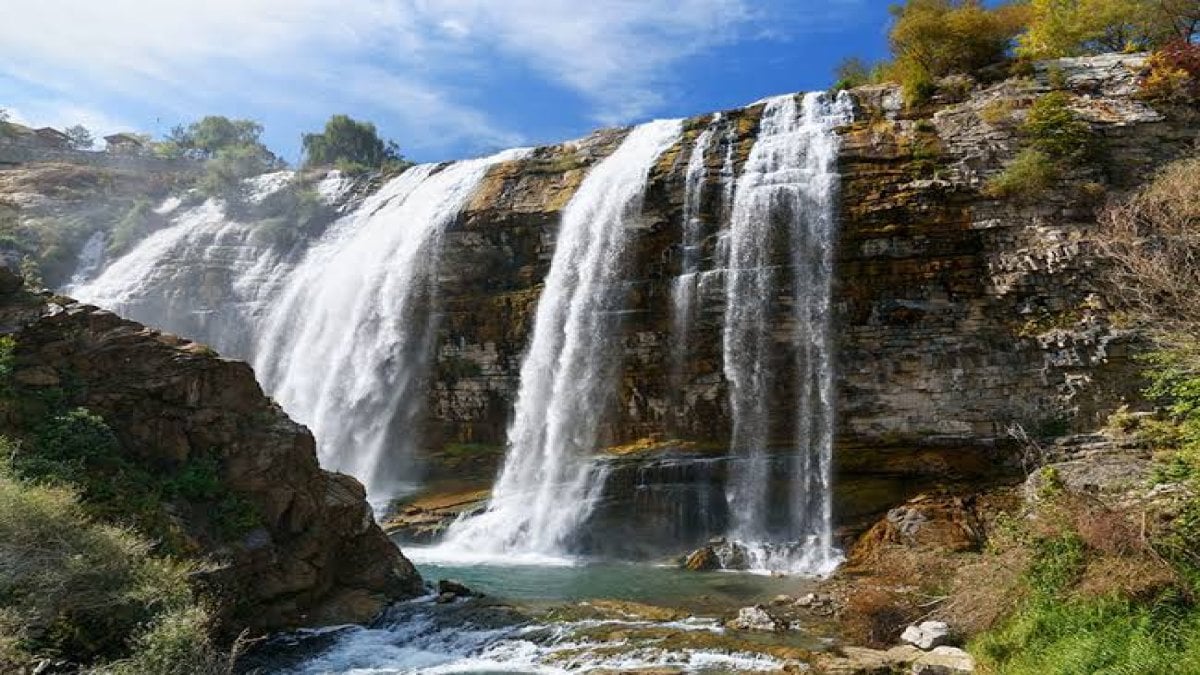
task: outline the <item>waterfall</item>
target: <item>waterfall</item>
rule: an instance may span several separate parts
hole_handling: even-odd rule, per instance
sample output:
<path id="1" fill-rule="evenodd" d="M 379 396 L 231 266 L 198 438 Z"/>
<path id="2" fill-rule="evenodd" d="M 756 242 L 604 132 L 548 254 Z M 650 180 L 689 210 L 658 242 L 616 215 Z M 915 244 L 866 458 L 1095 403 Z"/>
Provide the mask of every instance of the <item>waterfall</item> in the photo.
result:
<path id="1" fill-rule="evenodd" d="M 825 93 L 806 94 L 800 107 L 791 94 L 766 101 L 758 137 L 737 183 L 729 231 L 729 258 L 723 338 L 724 366 L 733 417 L 731 453 L 736 457 L 726 491 L 733 520 L 730 536 L 746 548 L 752 569 L 820 574 L 831 570 L 839 558 L 832 544 L 831 467 L 834 415 L 833 368 L 830 333 L 830 305 L 834 242 L 837 138 L 833 127 L 850 119 L 850 101 L 844 96 L 832 102 Z M 780 352 L 795 356 L 793 449 L 779 487 L 774 486 L 769 448 L 777 423 L 770 418 L 771 402 L 787 389 L 778 382 Z M 791 278 L 791 307 L 781 307 L 777 297 L 789 274 Z M 788 326 L 785 345 L 777 344 L 780 325 Z M 773 506 L 786 499 L 788 509 Z"/>
<path id="2" fill-rule="evenodd" d="M 672 281 L 672 322 L 671 387 L 677 392 L 681 392 L 683 376 L 682 372 L 690 354 L 690 337 L 697 291 L 700 258 L 702 221 L 700 216 L 705 180 L 707 176 L 706 154 L 721 117 L 718 113 L 709 125 L 697 138 L 693 146 L 685 171 L 685 181 L 682 230 L 680 274 Z M 680 416 L 686 413 L 680 395 L 676 408 Z"/>
<path id="3" fill-rule="evenodd" d="M 101 306 L 138 321 L 208 342 L 230 356 L 246 357 L 254 338 L 254 325 L 272 295 L 278 290 L 289 267 L 280 255 L 257 242 L 252 226 L 229 219 L 220 200 L 208 199 L 195 206 L 181 207 L 179 198 L 169 198 L 155 211 L 172 217 L 169 224 L 142 239 L 131 251 L 111 262 L 97 277 L 69 286 L 64 292 L 80 300 Z"/>
<path id="4" fill-rule="evenodd" d="M 255 366 L 265 386 L 291 416 L 310 427 L 318 441 L 322 466 L 351 474 L 363 481 L 373 504 L 379 507 L 414 487 L 411 459 L 418 436 L 417 422 L 425 398 L 423 390 L 437 324 L 432 305 L 433 283 L 438 269 L 441 233 L 457 218 L 491 165 L 524 157 L 528 150 L 511 150 L 486 158 L 441 165 L 421 165 L 407 170 L 334 225 L 297 266 L 266 319 L 256 349 Z"/>
<path id="5" fill-rule="evenodd" d="M 102 268 L 106 257 L 107 235 L 102 231 L 96 231 L 87 239 L 78 256 L 76 267 L 68 285 L 68 289 L 72 289 L 82 285 Z"/>
<path id="6" fill-rule="evenodd" d="M 677 120 L 649 122 L 632 130 L 617 150 L 592 169 L 563 212 L 551 266 L 538 304 L 531 343 L 520 370 L 520 387 L 508 439 L 508 452 L 485 513 L 451 525 L 446 548 L 478 555 L 517 554 L 561 556 L 568 550 L 572 533 L 587 518 L 604 483 L 603 470 L 595 459 L 603 414 L 619 379 L 617 321 L 625 299 L 619 278 L 629 232 L 640 215 L 649 172 L 657 158 L 678 140 L 683 124 Z"/>

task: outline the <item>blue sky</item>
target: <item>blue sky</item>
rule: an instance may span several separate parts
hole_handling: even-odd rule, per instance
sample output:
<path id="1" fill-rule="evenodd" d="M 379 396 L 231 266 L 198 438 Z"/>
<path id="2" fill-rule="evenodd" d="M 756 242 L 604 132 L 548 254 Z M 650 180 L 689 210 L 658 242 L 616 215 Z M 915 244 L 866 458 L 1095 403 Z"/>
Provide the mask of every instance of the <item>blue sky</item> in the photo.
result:
<path id="1" fill-rule="evenodd" d="M 17 121 L 61 127 L 80 122 L 103 134 L 124 129 L 158 134 L 209 113 L 255 119 L 266 125 L 265 142 L 289 160 L 297 159 L 300 133 L 319 129 L 329 114 L 342 113 L 373 121 L 413 159 L 427 161 L 472 156 L 505 147 L 552 142 L 582 136 L 594 128 L 737 107 L 771 94 L 828 87 L 833 66 L 846 54 L 879 59 L 884 54 L 888 0 L 7 0 L 0 32 L 0 103 Z"/>

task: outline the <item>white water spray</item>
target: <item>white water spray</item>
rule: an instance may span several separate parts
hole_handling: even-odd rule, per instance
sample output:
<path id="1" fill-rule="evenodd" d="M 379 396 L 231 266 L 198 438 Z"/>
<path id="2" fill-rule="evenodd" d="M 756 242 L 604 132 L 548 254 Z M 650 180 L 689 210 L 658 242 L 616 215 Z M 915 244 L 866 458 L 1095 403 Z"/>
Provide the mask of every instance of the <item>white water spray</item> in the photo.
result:
<path id="1" fill-rule="evenodd" d="M 629 230 L 640 215 L 649 172 L 657 158 L 678 140 L 683 123 L 676 121 L 655 121 L 633 129 L 615 152 L 591 170 L 563 213 L 552 264 L 537 309 L 532 341 L 520 372 L 521 384 L 508 439 L 508 453 L 485 513 L 452 525 L 447 536 L 447 550 L 467 550 L 480 556 L 521 554 L 553 556 L 567 554 L 570 537 L 590 513 L 603 486 L 604 473 L 595 459 L 602 418 L 618 380 L 617 315 L 625 299 L 619 281 Z"/>
<path id="2" fill-rule="evenodd" d="M 744 546 L 752 569 L 819 574 L 830 572 L 839 560 L 832 543 L 831 468 L 834 415 L 833 368 L 830 333 L 830 303 L 834 245 L 837 136 L 833 128 L 851 119 L 851 104 L 845 96 L 832 101 L 823 92 L 805 95 L 802 106 L 790 95 L 767 100 L 758 136 L 736 188 L 729 232 L 729 262 L 723 342 L 725 375 L 729 384 L 733 423 L 731 450 L 734 457 L 727 493 L 733 520 L 730 536 Z M 780 348 L 795 353 L 795 430 L 783 488 L 773 490 L 770 447 L 777 422 L 771 419 L 770 404 L 782 389 L 775 378 Z M 792 283 L 791 308 L 780 307 L 777 297 L 789 270 Z M 785 345 L 778 345 L 775 328 L 780 323 L 792 326 Z M 774 515 L 783 492 L 790 507 L 781 519 Z M 778 251 L 789 251 L 789 256 L 771 257 Z"/>
<path id="3" fill-rule="evenodd" d="M 431 303 L 439 260 L 441 233 L 457 218 L 491 165 L 520 158 L 527 150 L 512 150 L 484 159 L 457 162 L 447 166 L 423 165 L 409 169 L 367 200 L 355 212 L 333 225 L 298 265 L 265 322 L 256 351 L 255 366 L 265 386 L 291 416 L 310 427 L 317 439 L 322 466 L 351 474 L 363 481 L 373 504 L 379 507 L 414 487 L 411 458 L 418 435 L 418 415 L 424 401 L 423 390 L 436 325 Z"/>

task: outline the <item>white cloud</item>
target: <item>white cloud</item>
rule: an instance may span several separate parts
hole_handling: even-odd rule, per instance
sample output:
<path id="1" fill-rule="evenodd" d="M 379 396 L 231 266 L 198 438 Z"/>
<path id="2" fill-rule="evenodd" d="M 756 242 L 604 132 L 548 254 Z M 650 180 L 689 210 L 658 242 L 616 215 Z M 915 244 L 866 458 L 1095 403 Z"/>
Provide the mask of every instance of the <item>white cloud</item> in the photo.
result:
<path id="1" fill-rule="evenodd" d="M 448 147 L 464 142 L 492 146 L 520 141 L 520 135 L 497 125 L 456 90 L 472 77 L 486 76 L 498 57 L 576 92 L 592 105 L 593 117 L 606 123 L 624 122 L 647 115 L 663 104 L 671 70 L 683 59 L 728 40 L 759 17 L 748 6 L 753 0 L 173 0 L 167 3 L 144 0 L 10 0 L 0 27 L 0 73 L 64 101 L 60 111 L 26 110 L 58 121 L 75 107 L 95 107 L 85 96 L 164 102 L 183 119 L 215 109 L 214 102 L 243 101 L 322 114 L 333 104 L 350 112 L 362 101 L 395 115 L 390 124 L 404 132 L 409 146 Z M 98 112 L 86 117 L 107 124 Z M 828 6 L 858 0 L 829 0 Z"/>

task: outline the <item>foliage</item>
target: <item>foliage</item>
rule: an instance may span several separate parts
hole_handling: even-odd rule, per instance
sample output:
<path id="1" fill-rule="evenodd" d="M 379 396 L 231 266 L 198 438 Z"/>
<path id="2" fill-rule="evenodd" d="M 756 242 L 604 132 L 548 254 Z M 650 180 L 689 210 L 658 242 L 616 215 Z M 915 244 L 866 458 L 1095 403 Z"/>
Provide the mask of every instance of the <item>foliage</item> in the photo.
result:
<path id="1" fill-rule="evenodd" d="M 857 57 L 848 57 L 840 62 L 835 69 L 835 80 L 834 91 L 854 88 L 878 82 L 882 76 L 882 65 L 871 65 Z"/>
<path id="2" fill-rule="evenodd" d="M 1149 71 L 1140 86 L 1140 96 L 1154 102 L 1184 105 L 1200 102 L 1200 44 L 1179 40 L 1170 43 L 1151 55 L 1148 63 Z"/>
<path id="3" fill-rule="evenodd" d="M 187 579 L 196 568 L 173 560 L 151 556 L 151 544 L 130 531 L 94 522 L 70 489 L 26 483 L 14 477 L 9 469 L 0 467 L 0 668 L 16 673 L 36 658 L 52 657 L 104 668 L 104 661 L 127 657 L 140 668 L 116 672 L 171 673 L 218 673 L 208 665 L 219 661 L 208 633 L 209 615 L 194 598 Z M 8 441 L 0 441 L 5 448 L 12 449 Z"/>
<path id="4" fill-rule="evenodd" d="M 166 139 L 186 154 L 198 159 L 213 159 L 222 151 L 237 148 L 251 148 L 257 150 L 263 157 L 272 156 L 261 143 L 262 125 L 252 120 L 232 119 L 221 116 L 208 116 L 186 126 L 179 125 L 173 128 Z"/>
<path id="5" fill-rule="evenodd" d="M 39 264 L 36 259 L 28 255 L 22 257 L 19 270 L 26 286 L 31 289 L 41 289 L 46 286 L 44 278 Z"/>
<path id="6" fill-rule="evenodd" d="M 1004 4 L 992 9 L 975 0 L 909 0 L 892 8 L 894 21 L 888 38 L 894 58 L 888 74 L 904 86 L 906 98 L 910 103 L 917 103 L 934 93 L 937 78 L 953 74 L 968 74 L 1005 59 L 1011 43 L 1022 27 L 1022 5 Z"/>
<path id="7" fill-rule="evenodd" d="M 85 126 L 77 124 L 64 129 L 64 133 L 68 137 L 70 147 L 77 150 L 89 150 L 95 145 L 95 137 Z"/>
<path id="8" fill-rule="evenodd" d="M 76 489 L 89 515 L 110 522 L 125 523 L 161 541 L 168 551 L 178 552 L 187 548 L 183 533 L 167 508 L 168 503 L 192 505 L 206 513 L 214 537 L 223 541 L 236 540 L 261 524 L 257 510 L 243 498 L 229 491 L 219 479 L 218 464 L 214 458 L 201 456 L 176 467 L 156 467 L 130 459 L 121 449 L 119 442 L 103 419 L 83 407 L 49 414 L 35 429 L 28 448 L 22 448 L 13 455 L 12 468 L 16 476 L 45 484 L 66 485 Z M 56 392 L 44 397 L 52 410 L 61 406 L 62 392 Z"/>
<path id="9" fill-rule="evenodd" d="M 235 201 L 241 197 L 242 179 L 264 173 L 275 166 L 273 156 L 263 153 L 262 149 L 252 145 L 236 145 L 219 149 L 212 158 L 206 162 L 204 175 L 196 186 L 205 195 Z"/>
<path id="10" fill-rule="evenodd" d="M 1200 193 L 1200 157 L 1176 161 L 1162 169 L 1149 184 L 1125 200 L 1115 203 L 1102 213 L 1096 235 L 1098 247 L 1109 261 L 1108 278 L 1111 294 L 1125 309 L 1142 322 L 1164 333 L 1196 335 L 1195 327 L 1200 325 L 1200 305 L 1195 300 L 1200 288 L 1200 202 L 1194 197 Z"/>
<path id="11" fill-rule="evenodd" d="M 1037 98 L 1019 130 L 1029 145 L 1057 160 L 1078 160 L 1092 156 L 1095 151 L 1094 135 L 1089 124 L 1081 119 L 1071 108 L 1069 95 L 1060 91 L 1054 91 Z"/>
<path id="12" fill-rule="evenodd" d="M 404 160 L 395 142 L 381 140 L 373 123 L 355 120 L 346 115 L 339 114 L 331 117 L 326 123 L 323 131 L 318 133 L 307 133 L 302 135 L 302 143 L 306 166 L 325 166 L 336 165 L 345 172 L 354 173 L 364 170 L 379 169 L 389 164 L 403 164 Z"/>
<path id="13" fill-rule="evenodd" d="M 108 253 L 114 256 L 119 255 L 129 250 L 149 233 L 156 223 L 156 215 L 146 199 L 137 199 L 130 207 L 113 228 L 109 236 Z"/>
<path id="14" fill-rule="evenodd" d="M 164 614 L 156 619 L 149 628 L 134 638 L 132 655 L 105 668 L 112 675 L 144 675 L 150 673 L 157 675 L 228 675 L 231 671 L 231 657 L 215 647 L 207 632 L 212 621 L 211 612 L 202 605 L 194 604 Z"/>
<path id="15" fill-rule="evenodd" d="M 1160 46 L 1174 40 L 1187 40 L 1200 23 L 1200 11 L 1191 0 L 1030 0 L 1029 29 L 1018 38 L 1018 55 L 1035 59 L 1053 58 L 1116 51 L 1140 51 Z"/>
<path id="16" fill-rule="evenodd" d="M 1034 200 L 1050 188 L 1059 177 L 1060 173 L 1058 166 L 1046 153 L 1032 148 L 1028 148 L 1021 151 L 1003 171 L 990 179 L 984 189 L 985 195 L 995 198 L 1016 198 L 1026 200 Z"/>
<path id="17" fill-rule="evenodd" d="M 254 235 L 257 240 L 281 250 L 288 249 L 300 241 L 317 237 L 336 216 L 334 209 L 323 201 L 314 188 L 298 183 L 293 183 L 272 193 L 254 207 L 249 215 L 254 221 Z"/>

